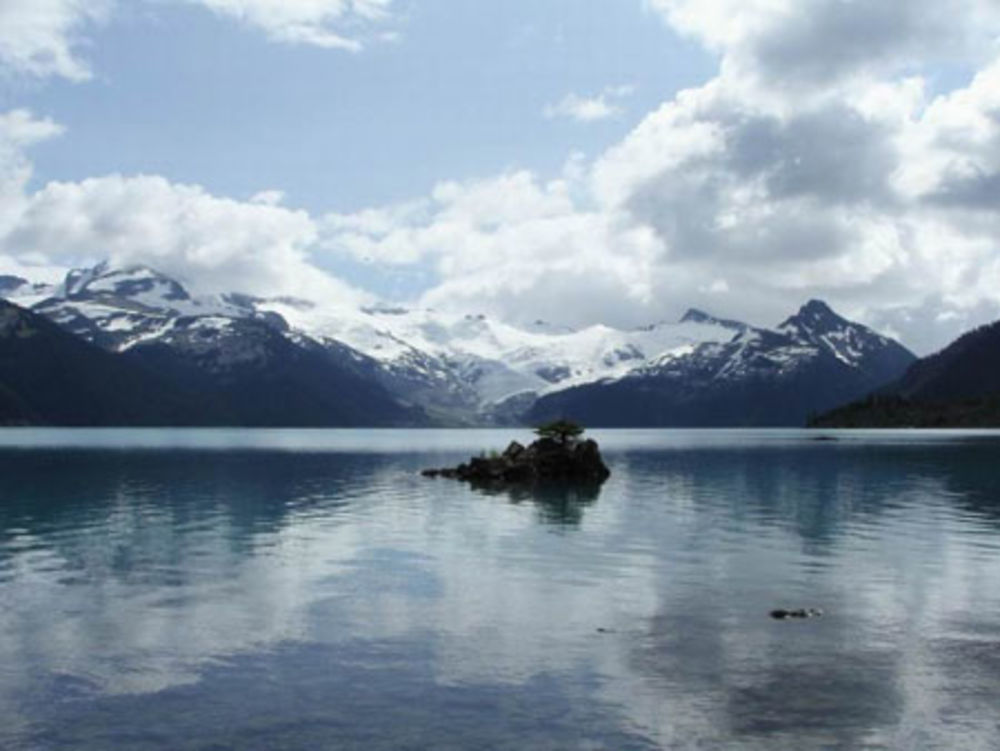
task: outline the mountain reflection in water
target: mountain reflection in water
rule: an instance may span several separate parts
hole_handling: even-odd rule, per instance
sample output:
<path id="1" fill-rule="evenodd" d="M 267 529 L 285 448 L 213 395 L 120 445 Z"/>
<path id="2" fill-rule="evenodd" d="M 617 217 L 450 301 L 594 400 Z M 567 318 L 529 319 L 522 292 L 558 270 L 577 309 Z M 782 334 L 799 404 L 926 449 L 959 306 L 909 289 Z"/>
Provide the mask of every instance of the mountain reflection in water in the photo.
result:
<path id="1" fill-rule="evenodd" d="M 420 467 L 448 465 L 476 450 L 506 445 L 510 433 L 482 431 L 166 431 L 0 431 L 0 714 L 0 748 L 11 749 L 691 748 L 1000 748 L 995 702 L 1000 692 L 1000 498 L 994 475 L 1000 439 L 987 433 L 838 434 L 829 442 L 798 431 L 596 431 L 613 476 L 602 488 L 481 489 L 419 477 Z M 767 617 L 774 607 L 822 607 L 824 617 L 785 623 Z"/>

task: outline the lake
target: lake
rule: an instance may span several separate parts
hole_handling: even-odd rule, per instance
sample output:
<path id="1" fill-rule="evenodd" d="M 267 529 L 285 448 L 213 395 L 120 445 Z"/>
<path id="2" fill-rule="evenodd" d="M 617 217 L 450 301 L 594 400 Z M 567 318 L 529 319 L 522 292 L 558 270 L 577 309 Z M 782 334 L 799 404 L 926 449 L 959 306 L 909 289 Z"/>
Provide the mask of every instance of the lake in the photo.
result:
<path id="1" fill-rule="evenodd" d="M 613 475 L 599 491 L 487 492 L 417 474 L 531 436 L 523 431 L 0 430 L 0 747 L 6 751 L 326 749 L 1000 749 L 1000 432 L 595 431 Z M 822 618 L 773 621 L 771 609 L 821 607 Z"/>

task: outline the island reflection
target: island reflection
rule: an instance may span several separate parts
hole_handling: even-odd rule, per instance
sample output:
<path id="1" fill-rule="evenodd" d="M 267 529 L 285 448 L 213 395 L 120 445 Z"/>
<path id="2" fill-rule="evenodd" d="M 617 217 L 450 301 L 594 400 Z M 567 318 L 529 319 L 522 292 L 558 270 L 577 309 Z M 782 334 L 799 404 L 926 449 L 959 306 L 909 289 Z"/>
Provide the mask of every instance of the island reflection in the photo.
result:
<path id="1" fill-rule="evenodd" d="M 543 523 L 571 527 L 579 526 L 586 510 L 599 500 L 603 483 L 573 482 L 563 482 L 543 482 L 530 485 L 514 485 L 483 482 L 471 482 L 470 489 L 484 496 L 505 498 L 514 505 L 529 503 L 535 505 L 538 520 Z"/>

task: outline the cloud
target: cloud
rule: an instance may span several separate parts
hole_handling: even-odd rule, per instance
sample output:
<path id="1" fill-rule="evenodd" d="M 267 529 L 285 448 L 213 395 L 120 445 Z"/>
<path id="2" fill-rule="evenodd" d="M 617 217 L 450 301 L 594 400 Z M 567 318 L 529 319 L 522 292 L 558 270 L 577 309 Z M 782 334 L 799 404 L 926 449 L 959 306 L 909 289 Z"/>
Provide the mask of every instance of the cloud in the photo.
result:
<path id="1" fill-rule="evenodd" d="M 923 352 L 942 346 L 964 328 L 1000 316 L 1000 202 L 1000 62 L 982 58 L 1000 29 L 1000 5 L 969 0 L 959 9 L 924 3 L 856 3 L 831 0 L 746 2 L 665 0 L 654 3 L 678 29 L 696 35 L 721 55 L 719 76 L 700 87 L 682 92 L 647 117 L 630 135 L 593 162 L 588 189 L 602 211 L 627 215 L 635 225 L 654 230 L 664 254 L 652 264 L 659 277 L 692 276 L 704 290 L 721 274 L 730 290 L 727 312 L 767 321 L 806 296 L 825 296 L 850 314 L 902 334 L 908 344 Z M 981 67 L 968 86 L 934 97 L 919 74 L 943 59 Z M 668 294 L 656 282 L 654 297 Z"/>
<path id="2" fill-rule="evenodd" d="M 184 0 L 207 8 L 219 15 L 235 19 L 244 24 L 262 31 L 272 40 L 285 43 L 302 44 L 359 52 L 372 36 L 373 30 L 381 30 L 374 36 L 392 38 L 392 32 L 380 28 L 391 18 L 395 0 Z"/>
<path id="3" fill-rule="evenodd" d="M 25 153 L 26 149 L 36 144 L 60 135 L 63 130 L 61 126 L 49 119 L 38 119 L 29 110 L 20 109 L 0 114 L 0 236 L 12 226 L 23 207 L 24 191 L 32 174 L 32 166 Z"/>
<path id="4" fill-rule="evenodd" d="M 699 87 L 683 91 L 649 114 L 628 136 L 589 163 L 576 158 L 556 181 L 523 172 L 436 189 L 429 198 L 325 220 L 322 230 L 325 248 L 386 265 L 432 265 L 438 277 L 421 298 L 429 305 L 474 306 L 512 318 L 542 317 L 568 323 L 642 323 L 674 315 L 692 303 L 760 323 L 775 323 L 809 297 L 825 297 L 845 313 L 899 334 L 921 353 L 943 345 L 966 327 L 1000 316 L 1000 61 L 981 64 L 986 39 L 1000 30 L 996 3 L 962 0 L 962 13 L 927 3 L 753 0 L 749 2 L 650 0 L 669 22 L 720 53 L 719 75 Z M 968 86 L 934 96 L 919 71 L 943 58 L 982 66 Z"/>
<path id="5" fill-rule="evenodd" d="M 12 72 L 37 77 L 59 76 L 76 82 L 88 79 L 92 76 L 89 66 L 78 57 L 77 49 L 84 44 L 86 31 L 106 20 L 111 11 L 113 0 L 3 0 L 0 4 L 0 66 Z"/>
<path id="6" fill-rule="evenodd" d="M 899 334 L 921 353 L 942 345 L 967 327 L 1000 315 L 1000 62 L 994 42 L 1000 32 L 1000 7 L 995 0 L 959 0 L 955 3 L 812 0 L 646 0 L 673 28 L 698 40 L 719 56 L 719 74 L 702 85 L 676 94 L 644 118 L 626 137 L 592 160 L 574 156 L 556 177 L 517 170 L 465 182 L 443 181 L 423 197 L 353 213 L 316 217 L 284 207 L 281 194 L 269 190 L 241 203 L 156 177 L 113 177 L 47 186 L 33 195 L 25 193 L 30 166 L 22 150 L 59 129 L 22 111 L 0 120 L 1 229 L 8 254 L 49 254 L 50 259 L 113 256 L 152 263 L 212 286 L 267 291 L 321 288 L 345 299 L 357 294 L 316 269 L 348 260 L 420 278 L 419 303 L 485 311 L 516 320 L 539 317 L 576 325 L 604 322 L 630 326 L 670 317 L 692 304 L 758 323 L 775 323 L 808 297 L 825 297 L 842 312 Z M 392 20 L 390 1 L 187 0 L 261 30 L 274 40 L 357 49 Z M 594 120 L 613 115 L 630 89 L 618 87 L 591 96 L 571 95 L 547 109 L 546 116 Z M 941 61 L 976 71 L 967 84 L 937 95 L 927 81 Z M 78 13 L 71 30 L 96 21 Z"/>
<path id="7" fill-rule="evenodd" d="M 24 180 L 3 195 L 0 216 L 7 217 L 0 238 L 6 268 L 72 266 L 107 259 L 120 264 L 145 263 L 175 276 L 200 292 L 239 291 L 262 294 L 288 294 L 353 304 L 370 298 L 315 267 L 308 255 L 317 238 L 317 227 L 307 213 L 264 203 L 243 202 L 213 196 L 199 186 L 174 184 L 159 176 L 109 176 L 72 183 L 54 182 L 31 194 L 15 193 L 24 188 Z M 5 122 L 13 121 L 24 142 L 49 134 L 57 127 L 45 121 L 26 120 L 24 113 L 0 117 L 0 133 Z"/>
<path id="8" fill-rule="evenodd" d="M 26 168 L 30 167 L 23 151 L 34 145 L 58 136 L 64 132 L 62 126 L 48 118 L 38 118 L 28 109 L 16 109 L 5 113 L 0 113 L 0 168 L 5 170 L 20 165 Z"/>
<path id="9" fill-rule="evenodd" d="M 899 189 L 915 200 L 922 198 L 931 206 L 944 207 L 959 211 L 968 210 L 995 214 L 1000 208 L 1000 74 L 1000 59 L 978 72 L 968 87 L 938 98 L 929 105 L 920 122 L 905 132 L 902 143 L 906 158 L 896 178 Z"/>
<path id="10" fill-rule="evenodd" d="M 275 207 L 282 205 L 285 201 L 286 196 L 284 192 L 279 190 L 265 190 L 255 194 L 248 200 L 252 204 Z"/>
<path id="11" fill-rule="evenodd" d="M 931 99 L 918 81 L 859 83 L 835 96 L 799 100 L 793 108 L 779 98 L 752 95 L 743 82 L 722 76 L 665 104 L 593 164 L 591 188 L 606 211 L 625 211 L 636 224 L 654 229 L 665 251 L 657 267 L 686 272 L 706 280 L 723 273 L 733 291 L 727 312 L 767 321 L 808 296 L 826 297 L 848 313 L 876 323 L 887 322 L 920 352 L 941 346 L 961 329 L 928 325 L 926 300 L 939 301 L 934 315 L 951 310 L 953 320 L 978 323 L 1000 314 L 1000 294 L 996 288 L 998 205 L 990 202 L 1000 164 L 993 65 L 964 89 Z"/>
<path id="12" fill-rule="evenodd" d="M 110 19 L 121 5 L 118 0 L 3 0 L 0 4 L 0 71 L 40 78 L 59 77 L 74 81 L 85 81 L 92 77 L 90 66 L 78 53 L 88 45 L 90 32 Z M 219 16 L 233 19 L 266 34 L 272 41 L 354 51 L 359 51 L 371 40 L 392 41 L 398 34 L 386 25 L 391 21 L 396 0 L 144 0 L 192 4 L 206 8 Z"/>
<path id="13" fill-rule="evenodd" d="M 445 183 L 436 187 L 428 199 L 349 215 L 330 215 L 322 222 L 323 245 L 332 255 L 346 255 L 375 264 L 417 267 L 430 264 L 438 279 L 419 301 L 430 307 L 488 312 L 511 320 L 549 318 L 573 325 L 600 321 L 631 324 L 637 308 L 645 310 L 650 303 L 651 262 L 659 251 L 653 233 L 611 213 L 582 210 L 574 193 L 583 186 L 571 168 L 564 177 L 544 183 L 528 171 L 509 173 L 487 180 Z"/>
<path id="14" fill-rule="evenodd" d="M 1000 19 L 1000 8 L 994 0 L 956 0 L 947 4 L 931 0 L 865 0 L 645 0 L 676 30 L 694 37 L 722 56 L 723 70 L 729 75 L 737 74 L 754 76 L 773 86 L 829 86 L 860 75 L 887 75 L 944 61 L 980 61 L 991 52 Z"/>
<path id="15" fill-rule="evenodd" d="M 743 97 L 742 91 L 718 80 L 699 90 L 691 91 L 652 114 L 622 142 L 595 163 L 593 188 L 607 207 L 627 210 L 636 221 L 651 227 L 662 237 L 672 260 L 697 259 L 734 264 L 782 259 L 791 263 L 823 257 L 854 241 L 854 230 L 870 217 L 895 210 L 897 200 L 889 180 L 899 160 L 890 125 L 843 100 L 783 113 Z"/>
<path id="16" fill-rule="evenodd" d="M 59 136 L 63 131 L 62 127 L 50 119 L 40 119 L 28 110 L 20 109 L 0 114 L 0 237 L 11 231 L 25 208 L 26 200 L 25 190 L 32 175 L 32 166 L 24 151 L 31 146 Z M 47 260 L 34 254 L 27 253 L 18 258 L 0 252 L 0 273 L 24 276 L 37 281 L 51 281 L 59 275 L 59 271 L 51 266 Z"/>
<path id="17" fill-rule="evenodd" d="M 328 248 L 381 264 L 433 264 L 440 281 L 422 299 L 431 306 L 476 305 L 512 318 L 542 317 L 576 325 L 599 322 L 636 325 L 675 315 L 690 304 L 724 305 L 729 312 L 768 322 L 785 315 L 814 282 L 835 289 L 869 279 L 890 264 L 899 248 L 870 241 L 885 229 L 882 212 L 897 210 L 889 178 L 898 161 L 887 122 L 853 107 L 829 104 L 789 117 L 743 100 L 741 91 L 716 80 L 701 89 L 690 91 L 653 113 L 621 143 L 588 166 L 573 159 L 562 177 L 549 183 L 528 172 L 437 188 L 429 200 L 326 219 L 324 226 Z M 848 247 L 854 250 L 848 261 L 841 255 Z"/>
<path id="18" fill-rule="evenodd" d="M 370 301 L 370 296 L 338 280 L 314 264 L 311 255 L 320 234 L 316 222 L 305 212 L 281 207 L 282 193 L 266 190 L 246 202 L 212 195 L 200 186 L 177 184 L 159 176 L 107 176 L 75 182 L 52 182 L 33 192 L 28 190 L 32 169 L 27 149 L 63 133 L 63 127 L 50 119 L 41 119 L 24 109 L 0 114 L 0 269 L 36 280 L 51 280 L 61 269 L 108 259 L 117 264 L 147 264 L 177 277 L 199 292 L 245 292 L 265 295 L 286 294 L 350 305 Z"/>
<path id="19" fill-rule="evenodd" d="M 547 119 L 568 118 L 579 122 L 588 123 L 618 117 L 623 114 L 624 110 L 618 101 L 631 95 L 635 91 L 633 86 L 606 87 L 601 93 L 593 96 L 583 96 L 573 93 L 568 94 L 558 102 L 546 106 L 542 112 Z"/>

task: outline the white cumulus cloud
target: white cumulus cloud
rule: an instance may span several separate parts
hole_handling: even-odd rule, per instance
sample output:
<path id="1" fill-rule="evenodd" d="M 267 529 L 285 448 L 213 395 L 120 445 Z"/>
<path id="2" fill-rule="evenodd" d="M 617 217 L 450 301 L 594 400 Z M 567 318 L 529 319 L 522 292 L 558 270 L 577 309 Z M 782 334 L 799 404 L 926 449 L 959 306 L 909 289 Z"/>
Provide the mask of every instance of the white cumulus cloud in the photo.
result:
<path id="1" fill-rule="evenodd" d="M 44 253 L 53 262 L 63 261 L 66 265 L 107 258 L 118 264 L 145 263 L 173 275 L 203 291 L 240 291 L 264 294 L 295 294 L 313 298 L 337 297 L 348 302 L 362 297 L 311 264 L 308 253 L 317 236 L 316 226 L 307 213 L 259 203 L 249 203 L 213 196 L 199 186 L 174 184 L 159 176 L 109 176 L 72 183 L 51 183 L 28 197 L 15 226 L 2 241 L 8 253 Z"/>
<path id="2" fill-rule="evenodd" d="M 590 163 L 576 159 L 556 181 L 525 172 L 440 188 L 426 199 L 325 220 L 324 247 L 385 264 L 432 264 L 439 280 L 422 295 L 427 304 L 473 306 L 520 319 L 537 316 L 573 324 L 600 322 L 639 323 L 674 315 L 692 303 L 761 323 L 774 323 L 809 297 L 825 297 L 844 312 L 900 335 L 922 353 L 946 343 L 964 329 L 1000 315 L 1000 63 L 983 58 L 1000 29 L 1000 6 L 985 0 L 960 0 L 961 12 L 922 0 L 910 4 L 832 0 L 648 0 L 678 30 L 695 36 L 720 55 L 720 73 L 702 86 L 681 92 L 650 114 L 626 137 Z M 942 59 L 980 68 L 967 87 L 935 96 L 921 75 Z M 595 104 L 594 118 L 608 113 Z"/>
<path id="3" fill-rule="evenodd" d="M 308 213 L 281 207 L 280 194 L 268 190 L 249 203 L 212 195 L 199 186 L 173 183 L 162 177 L 112 175 L 75 182 L 52 182 L 33 192 L 28 189 L 32 166 L 26 152 L 32 145 L 61 134 L 62 127 L 49 119 L 40 119 L 23 109 L 0 114 L 0 267 L 7 273 L 18 273 L 35 280 L 50 280 L 57 270 L 107 259 L 120 264 L 144 263 L 179 277 L 197 290 L 207 292 L 239 291 L 263 294 L 288 294 L 352 304 L 370 298 L 316 267 L 310 256 L 318 237 L 318 227 Z"/>
<path id="4" fill-rule="evenodd" d="M 953 0 L 945 4 L 936 0 L 726 0 L 644 0 L 677 30 L 695 37 L 722 56 L 723 71 L 730 75 L 738 73 L 755 76 L 773 86 L 827 86 L 859 75 L 892 74 L 908 68 L 923 66 L 944 60 L 980 60 L 992 52 L 1000 13 L 1000 6 L 993 0 Z"/>
<path id="5" fill-rule="evenodd" d="M 640 308 L 643 320 L 650 305 L 652 264 L 660 249 L 653 233 L 614 213 L 582 210 L 574 193 L 582 187 L 570 169 L 565 177 L 546 182 L 526 171 L 505 174 L 489 180 L 441 183 L 427 200 L 324 219 L 324 246 L 333 254 L 345 254 L 377 264 L 400 265 L 431 264 L 440 281 L 424 293 L 421 302 L 429 307 L 489 312 L 513 320 L 545 318 L 571 324 L 586 324 L 598 320 L 628 324 Z"/>
<path id="6" fill-rule="evenodd" d="M 79 48 L 84 45 L 86 32 L 94 25 L 106 20 L 111 10 L 113 0 L 1 0 L 0 5 L 0 66 L 14 72 L 39 77 L 58 76 L 77 81 L 91 78 L 90 66 L 78 55 Z"/>
<path id="7" fill-rule="evenodd" d="M 374 30 L 381 30 L 385 23 L 391 18 L 394 0 L 182 0 L 204 6 L 222 16 L 232 18 L 264 32 L 272 39 L 279 42 L 308 44 L 323 47 L 359 51 L 372 36 Z"/>
<path id="8" fill-rule="evenodd" d="M 32 165 L 25 152 L 30 146 L 58 136 L 63 132 L 62 126 L 49 119 L 39 119 L 29 110 L 20 109 L 0 114 L 0 238 L 12 230 L 24 210 L 27 199 L 25 191 L 32 174 Z M 0 245 L 0 273 L 21 275 L 40 281 L 50 281 L 59 275 L 59 270 L 51 265 L 46 258 L 37 254 L 26 253 L 17 258 L 4 252 Z"/>
<path id="9" fill-rule="evenodd" d="M 110 20 L 124 5 L 120 0 L 0 0 L 0 71 L 41 78 L 59 77 L 74 81 L 84 81 L 92 78 L 92 70 L 83 53 L 91 42 L 90 33 L 98 26 Z M 360 50 L 373 39 L 392 39 L 398 33 L 391 28 L 396 0 L 135 0 L 151 5 L 170 2 L 201 6 L 224 18 L 231 19 L 262 32 L 272 41 L 354 51 Z"/>
<path id="10" fill-rule="evenodd" d="M 20 109 L 0 114 L 0 235 L 10 228 L 22 209 L 25 198 L 24 191 L 32 174 L 32 165 L 25 153 L 26 149 L 33 145 L 55 137 L 62 133 L 62 127 L 50 119 L 40 119 L 28 110 Z"/>
<path id="11" fill-rule="evenodd" d="M 620 116 L 625 112 L 620 101 L 634 93 L 634 87 L 627 85 L 614 87 L 608 87 L 597 95 L 587 96 L 571 93 L 567 95 L 557 102 L 546 106 L 542 112 L 547 119 L 567 118 L 586 123 L 609 119 Z"/>

